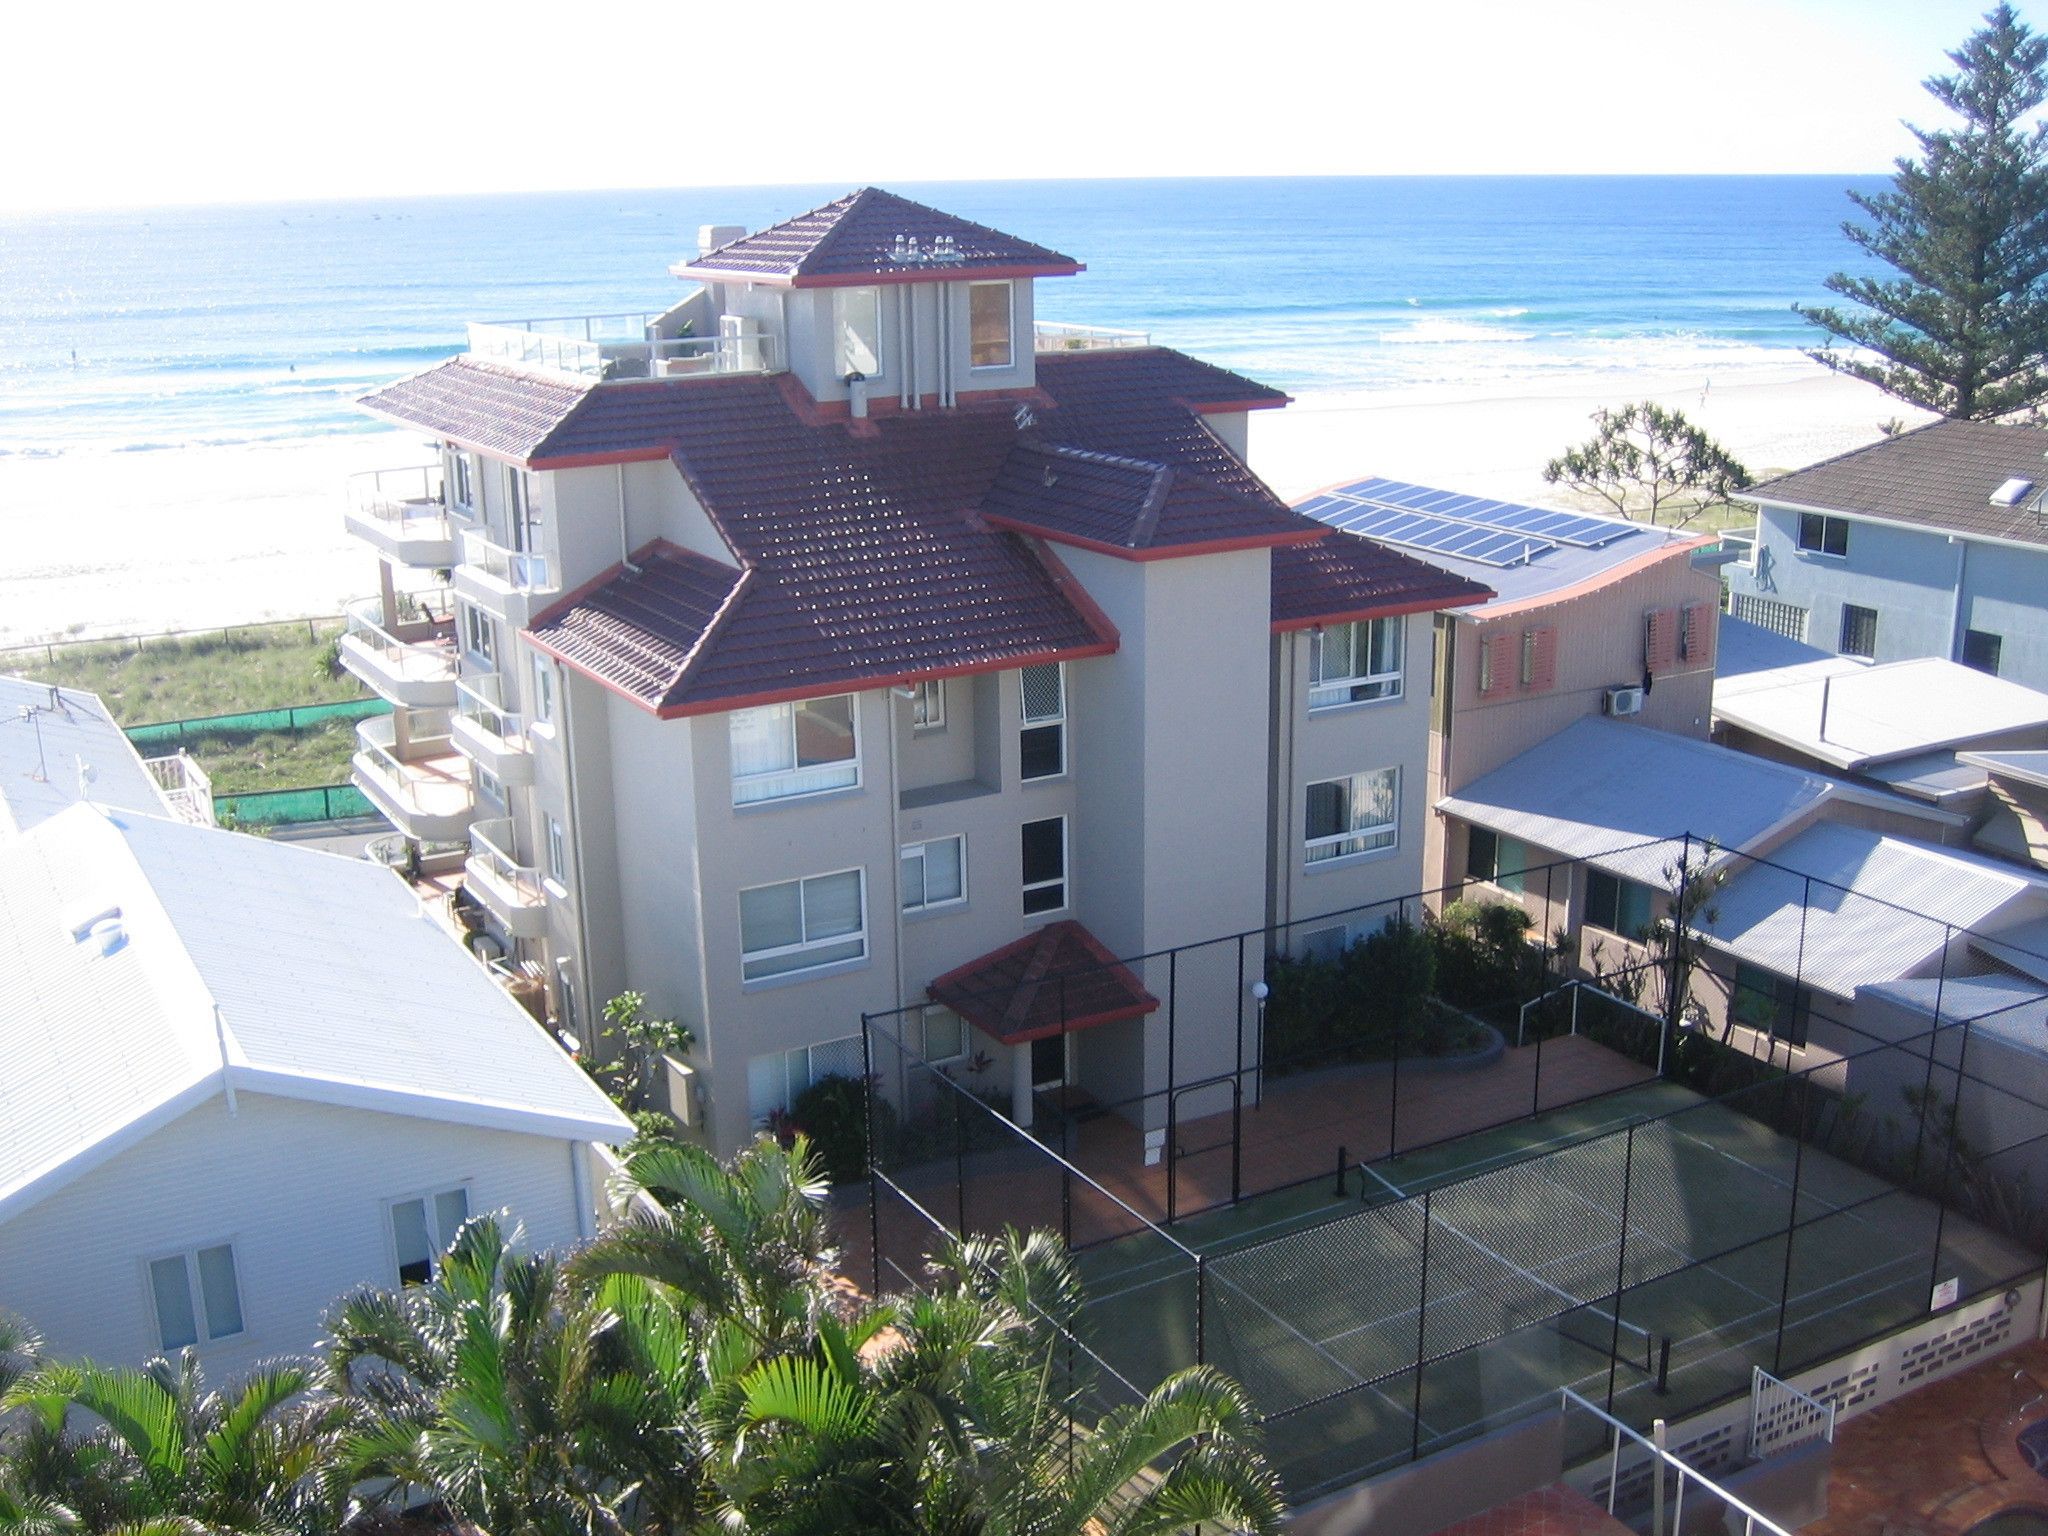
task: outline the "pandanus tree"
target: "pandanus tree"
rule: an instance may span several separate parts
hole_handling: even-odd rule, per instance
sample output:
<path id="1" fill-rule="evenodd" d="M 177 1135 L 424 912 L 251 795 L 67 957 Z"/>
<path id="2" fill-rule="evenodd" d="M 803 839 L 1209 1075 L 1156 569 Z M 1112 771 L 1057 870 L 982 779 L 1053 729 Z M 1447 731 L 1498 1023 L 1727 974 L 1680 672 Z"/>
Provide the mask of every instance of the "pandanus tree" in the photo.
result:
<path id="1" fill-rule="evenodd" d="M 700 1343 L 682 1309 L 655 1287 L 632 1276 L 609 1277 L 590 1287 L 573 1281 L 555 1256 L 522 1254 L 495 1218 L 481 1217 L 464 1225 L 430 1283 L 397 1291 L 362 1291 L 346 1298 L 331 1312 L 324 1382 L 332 1400 L 330 1484 L 336 1491 L 382 1489 L 384 1497 L 423 1489 L 489 1532 L 575 1536 L 679 1529 L 693 1522 L 703 1503 L 701 1461 L 693 1424 L 703 1379 Z"/>
<path id="2" fill-rule="evenodd" d="M 8 1476 L 0 1482 L 0 1528 L 19 1536 L 78 1528 L 134 1536 L 171 1536 L 175 1533 L 273 1533 L 322 1531 L 334 1523 L 319 1497 L 318 1472 L 325 1450 L 321 1411 L 305 1396 L 311 1375 L 299 1365 L 260 1365 L 230 1390 L 207 1390 L 197 1364 L 188 1354 L 176 1363 L 158 1359 L 141 1369 L 60 1363 L 42 1363 L 22 1374 L 0 1397 L 0 1409 L 14 1424 Z"/>
<path id="3" fill-rule="evenodd" d="M 1066 1335 L 1080 1294 L 1070 1262 L 1054 1238 L 1011 1235 L 953 1245 L 937 1263 L 929 1291 L 861 1311 L 849 1322 L 822 1318 L 813 1348 L 759 1361 L 715 1387 L 705 1413 L 729 1526 L 806 1536 L 854 1529 L 950 1536 L 1139 1536 L 1213 1528 L 1258 1532 L 1277 1531 L 1282 1508 L 1276 1481 L 1256 1448 L 1256 1416 L 1239 1388 L 1215 1372 L 1199 1368 L 1179 1373 L 1141 1400 L 1113 1409 L 1091 1425 L 1079 1419 Z"/>

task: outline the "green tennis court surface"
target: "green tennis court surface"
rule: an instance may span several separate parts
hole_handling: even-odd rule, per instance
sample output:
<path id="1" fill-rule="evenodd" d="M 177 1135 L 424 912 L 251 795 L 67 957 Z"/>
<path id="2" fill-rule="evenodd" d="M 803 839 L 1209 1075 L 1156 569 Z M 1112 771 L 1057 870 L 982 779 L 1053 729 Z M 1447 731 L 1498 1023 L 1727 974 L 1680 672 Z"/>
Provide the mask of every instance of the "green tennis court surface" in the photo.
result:
<path id="1" fill-rule="evenodd" d="M 1504 1421 L 1564 1384 L 1644 1427 L 1654 1417 L 1676 1418 L 1747 1388 L 1752 1366 L 1789 1373 L 1926 1315 L 1935 1283 L 1954 1277 L 1965 1297 L 2039 1268 L 2039 1258 L 2009 1239 L 1743 1113 L 1669 1084 L 1657 1084 L 1348 1173 L 1343 1197 L 1335 1179 L 1243 1203 L 1176 1226 L 1173 1235 L 1203 1255 L 1205 1273 L 1149 1232 L 1083 1253 L 1089 1340 L 1119 1375 L 1144 1388 L 1201 1356 L 1242 1380 L 1267 1417 L 1267 1445 L 1293 1495 L 1383 1468 Z"/>

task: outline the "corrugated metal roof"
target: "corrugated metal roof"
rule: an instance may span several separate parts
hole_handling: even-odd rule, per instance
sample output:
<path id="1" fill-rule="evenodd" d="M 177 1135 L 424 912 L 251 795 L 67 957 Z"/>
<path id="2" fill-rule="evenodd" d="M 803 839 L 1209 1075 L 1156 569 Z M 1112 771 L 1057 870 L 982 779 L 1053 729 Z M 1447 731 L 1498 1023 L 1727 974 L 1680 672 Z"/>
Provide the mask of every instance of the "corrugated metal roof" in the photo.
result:
<path id="1" fill-rule="evenodd" d="M 25 831 L 83 799 L 115 808 L 163 817 L 171 813 L 134 748 L 99 697 L 81 690 L 63 689 L 25 679 L 0 677 L 0 832 Z M 93 776 L 89 785 L 81 782 L 81 765 L 89 765 Z"/>
<path id="2" fill-rule="evenodd" d="M 1930 1021 L 1950 1026 L 1968 1022 L 1972 1038 L 1982 1032 L 2019 1047 L 2048 1055 L 2048 991 L 2024 979 L 1995 975 L 1957 978 L 1914 978 L 1867 986 L 1857 996 L 1878 998 L 1912 1010 Z"/>
<path id="3" fill-rule="evenodd" d="M 1849 771 L 1990 737 L 2034 730 L 2048 746 L 2048 695 L 1943 658 L 1921 658 L 1867 666 L 1812 663 L 1756 672 L 1716 684 L 1712 708 L 1717 721 L 1766 738 L 1834 767 Z"/>
<path id="4" fill-rule="evenodd" d="M 1987 859 L 1857 827 L 1825 822 L 1807 829 L 1770 854 L 1770 864 L 1749 864 L 1736 870 L 1715 897 L 1702 929 L 1717 946 L 1748 962 L 1835 996 L 1853 997 L 1858 987 L 1913 976 L 1940 956 L 1957 930 L 2005 927 L 2048 914 L 2048 885 Z"/>
<path id="5" fill-rule="evenodd" d="M 2048 544 L 2048 517 L 2032 495 L 2015 506 L 1993 505 L 1989 497 L 2009 478 L 2047 482 L 2048 429 L 2036 426 L 1956 420 L 1936 422 L 1748 488 L 1743 500 L 1782 503 L 1853 514 L 2029 544 Z"/>
<path id="6" fill-rule="evenodd" d="M 1678 863 L 1685 834 L 1737 851 L 1821 801 L 1837 787 L 1819 775 L 1666 731 L 1604 718 L 1585 717 L 1437 804 L 1441 811 L 1568 858 L 1582 858 L 1619 876 L 1662 887 L 1666 869 Z"/>
<path id="7" fill-rule="evenodd" d="M 578 1139 L 624 1140 L 632 1128 L 581 1070 L 421 909 L 405 885 L 382 866 L 216 829 L 77 806 L 0 847 L 0 946 L 11 976 L 0 1007 L 0 1208 L 44 1194 L 167 1114 L 235 1085 L 238 1089 L 431 1119 Z M 73 916 L 117 908 L 124 941 L 111 955 L 72 937 Z"/>

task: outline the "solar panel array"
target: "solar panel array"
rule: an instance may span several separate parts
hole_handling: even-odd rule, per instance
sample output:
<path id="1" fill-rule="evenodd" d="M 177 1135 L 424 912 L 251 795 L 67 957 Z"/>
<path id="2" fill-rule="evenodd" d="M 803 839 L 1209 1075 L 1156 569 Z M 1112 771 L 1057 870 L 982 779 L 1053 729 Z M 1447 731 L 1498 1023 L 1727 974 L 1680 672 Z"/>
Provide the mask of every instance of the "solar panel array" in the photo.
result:
<path id="1" fill-rule="evenodd" d="M 1615 520 L 1494 500 L 1373 477 L 1324 492 L 1298 505 L 1298 510 L 1336 528 L 1396 544 L 1498 567 L 1526 564 L 1564 545 L 1596 550 L 1634 531 Z"/>

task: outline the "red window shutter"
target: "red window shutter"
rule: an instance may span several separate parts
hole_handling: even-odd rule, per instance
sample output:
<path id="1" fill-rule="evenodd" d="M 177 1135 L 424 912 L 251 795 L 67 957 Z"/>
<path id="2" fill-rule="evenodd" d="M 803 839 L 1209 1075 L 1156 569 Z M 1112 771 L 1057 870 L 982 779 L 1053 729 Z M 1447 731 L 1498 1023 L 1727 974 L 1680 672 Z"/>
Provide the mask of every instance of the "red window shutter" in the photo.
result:
<path id="1" fill-rule="evenodd" d="M 1644 656 L 1646 669 L 1652 672 L 1670 669 L 1676 658 L 1677 643 L 1678 609 L 1666 608 L 1647 611 L 1644 622 Z"/>
<path id="2" fill-rule="evenodd" d="M 1515 635 L 1504 631 L 1495 631 L 1484 636 L 1481 641 L 1479 692 L 1481 697 L 1494 697 L 1512 690 L 1516 682 Z"/>
<path id="3" fill-rule="evenodd" d="M 1690 667 L 1711 666 L 1717 629 L 1718 605 L 1694 602 L 1683 609 L 1682 640 L 1682 657 Z"/>
<path id="4" fill-rule="evenodd" d="M 1532 691 L 1547 691 L 1556 685 L 1557 629 L 1547 626 L 1526 631 L 1523 636 L 1524 658 L 1524 686 Z"/>

